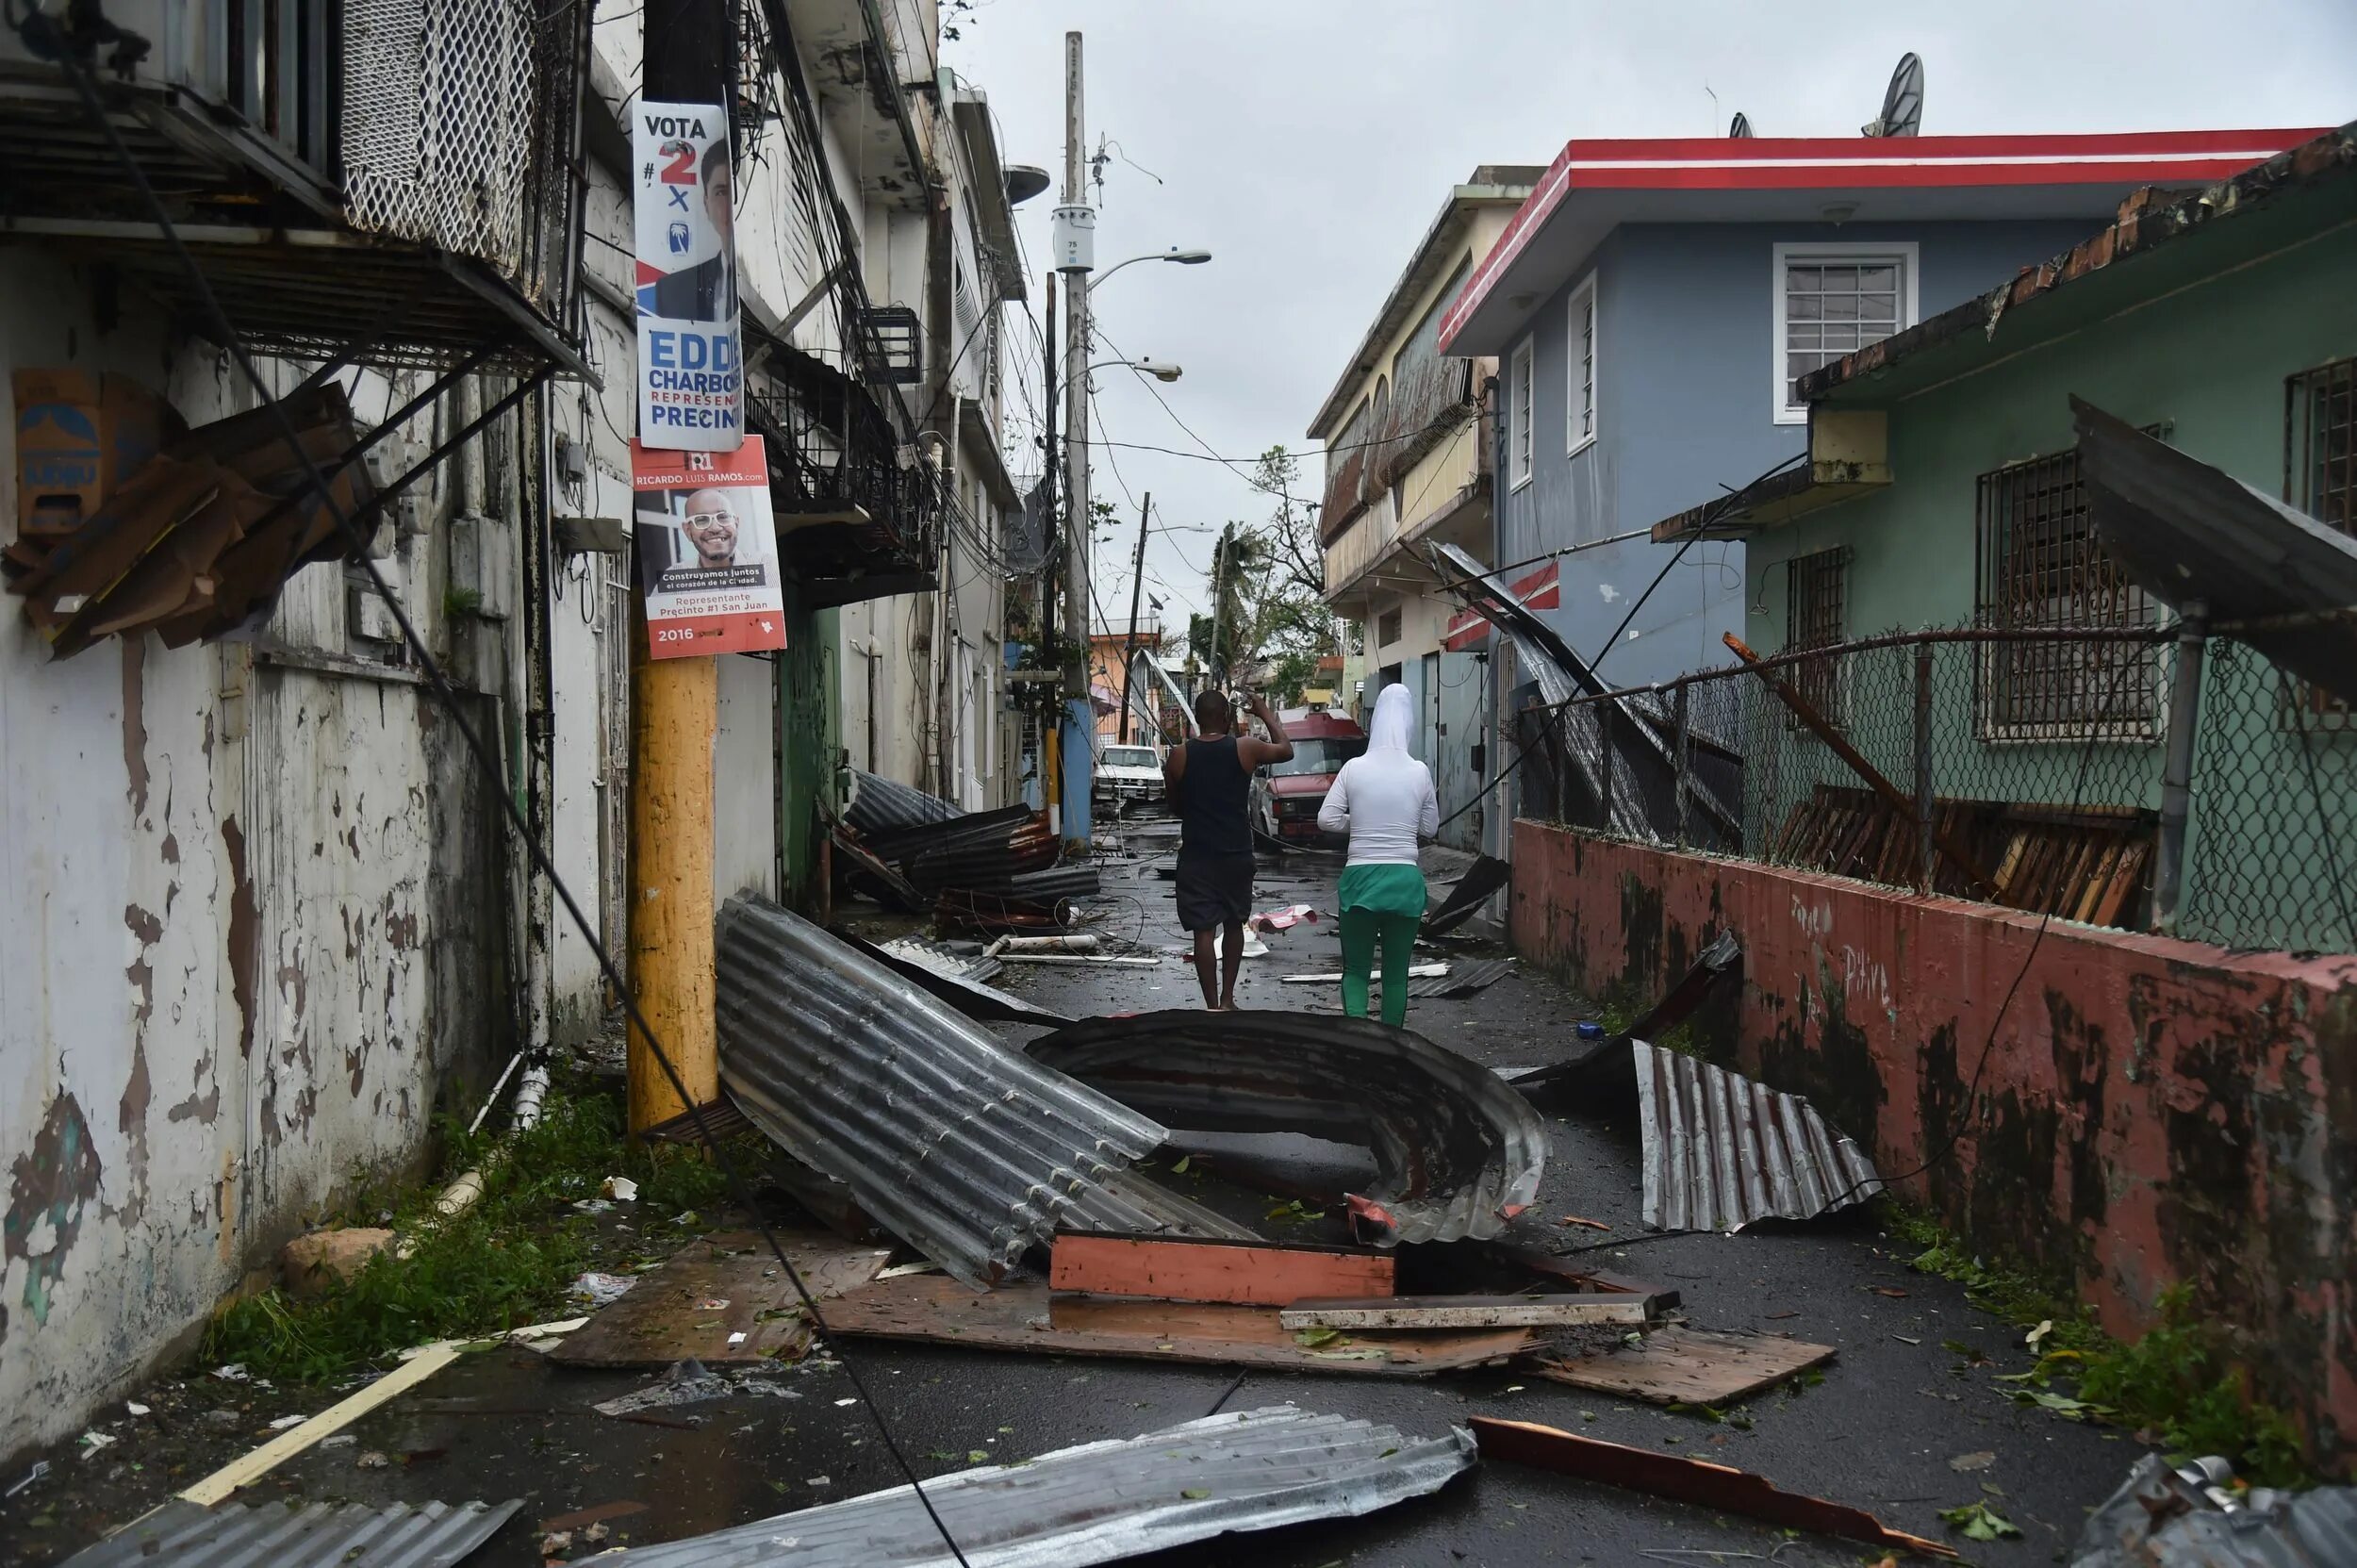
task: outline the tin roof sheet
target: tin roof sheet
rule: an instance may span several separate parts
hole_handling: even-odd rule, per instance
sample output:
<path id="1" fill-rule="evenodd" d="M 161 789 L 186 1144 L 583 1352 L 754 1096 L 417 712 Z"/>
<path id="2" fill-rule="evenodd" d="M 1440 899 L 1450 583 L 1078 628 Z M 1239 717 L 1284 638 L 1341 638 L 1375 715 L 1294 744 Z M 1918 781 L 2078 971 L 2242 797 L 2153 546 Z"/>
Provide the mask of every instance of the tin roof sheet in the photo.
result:
<path id="1" fill-rule="evenodd" d="M 1070 1568 L 1116 1560 L 1233 1532 L 1361 1514 L 1439 1490 L 1475 1462 L 1472 1436 L 1459 1428 L 1433 1440 L 1409 1437 L 1394 1428 L 1283 1406 L 1211 1416 L 1131 1439 L 1080 1444 L 1013 1465 L 976 1468 L 925 1483 L 925 1494 L 973 1568 Z M 820 1565 L 926 1568 L 953 1561 L 942 1537 L 907 1486 L 684 1540 L 624 1551 L 603 1560 L 619 1568 L 816 1568 Z"/>
<path id="2" fill-rule="evenodd" d="M 68 1568 L 451 1568 L 482 1545 L 522 1506 L 519 1498 L 495 1504 L 393 1503 L 385 1506 L 277 1503 L 250 1507 L 234 1501 L 210 1509 L 177 1498 L 72 1559 Z"/>
<path id="3" fill-rule="evenodd" d="M 1684 1054 L 1632 1041 L 1642 1131 L 1642 1222 L 1652 1229 L 1736 1230 L 1765 1217 L 1802 1219 L 1866 1200 L 1883 1187 L 1871 1161 L 1853 1140 L 1828 1125 L 1805 1100 Z"/>

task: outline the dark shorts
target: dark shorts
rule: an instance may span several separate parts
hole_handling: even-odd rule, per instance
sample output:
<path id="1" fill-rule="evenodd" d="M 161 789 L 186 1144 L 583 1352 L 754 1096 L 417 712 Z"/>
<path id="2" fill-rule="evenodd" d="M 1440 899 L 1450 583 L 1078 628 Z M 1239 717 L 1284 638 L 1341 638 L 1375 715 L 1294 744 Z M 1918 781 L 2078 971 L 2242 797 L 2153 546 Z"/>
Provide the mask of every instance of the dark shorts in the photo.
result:
<path id="1" fill-rule="evenodd" d="M 1182 850 L 1177 863 L 1176 909 L 1181 927 L 1192 933 L 1243 921 L 1250 915 L 1256 862 L 1253 853 L 1191 854 Z"/>

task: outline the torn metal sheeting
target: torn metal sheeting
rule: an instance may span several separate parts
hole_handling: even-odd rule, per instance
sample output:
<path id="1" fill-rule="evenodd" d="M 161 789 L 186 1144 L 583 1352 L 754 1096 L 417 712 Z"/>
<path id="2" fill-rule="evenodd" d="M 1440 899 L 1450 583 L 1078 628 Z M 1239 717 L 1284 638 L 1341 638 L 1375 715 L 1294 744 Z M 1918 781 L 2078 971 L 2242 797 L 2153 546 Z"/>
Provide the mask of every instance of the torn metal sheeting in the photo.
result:
<path id="1" fill-rule="evenodd" d="M 1941 1543 L 1888 1528 L 1865 1511 L 1824 1499 L 1783 1491 L 1757 1476 L 1717 1463 L 1591 1439 L 1538 1424 L 1473 1417 L 1474 1435 L 1483 1457 L 1527 1464 L 1569 1476 L 1746 1516 L 1774 1525 L 1952 1560 L 1960 1555 Z"/>
<path id="2" fill-rule="evenodd" d="M 1437 1491 L 1474 1464 L 1474 1441 L 1461 1428 L 1435 1440 L 1412 1438 L 1391 1427 L 1280 1407 L 1216 1415 L 1130 1439 L 1081 1444 L 1011 1465 L 981 1467 L 925 1482 L 925 1497 L 973 1568 L 1066 1568 L 1114 1561 L 1226 1534 L 1362 1514 Z M 632 1549 L 602 1560 L 633 1568 L 793 1568 L 802 1565 L 857 1563 L 884 1568 L 914 1568 L 954 1561 L 934 1523 L 907 1486 L 676 1542 Z"/>
<path id="3" fill-rule="evenodd" d="M 2357 1562 L 2357 1487 L 2332 1486 L 2294 1493 L 2256 1487 L 2239 1494 L 2228 1489 L 2233 1473 L 2225 1460 L 2211 1456 L 2178 1469 L 2150 1453 L 2136 1460 L 2127 1480 L 2085 1521 L 2070 1568 L 2337 1568 Z"/>
<path id="4" fill-rule="evenodd" d="M 2108 555 L 2147 592 L 2183 613 L 2198 601 L 2213 627 L 2227 622 L 2234 638 L 2251 646 L 2287 672 L 2346 700 L 2357 701 L 2357 541 L 2073 396 L 2080 455 L 2093 524 Z"/>
<path id="5" fill-rule="evenodd" d="M 1101 873 L 1096 866 L 1090 864 L 1076 864 L 1051 867 L 1042 870 L 1019 873 L 1010 879 L 1006 890 L 1014 897 L 1043 900 L 1096 898 L 1101 893 Z"/>
<path id="6" fill-rule="evenodd" d="M 723 1083 L 755 1126 L 797 1159 L 844 1182 L 864 1211 L 969 1285 L 989 1285 L 1086 1210 L 1118 1213 L 1122 1230 L 1149 1231 L 1168 1221 L 1102 1189 L 1101 1179 L 1166 1141 L 1167 1129 L 1107 1097 L 1015 1052 L 891 969 L 772 902 L 742 895 L 729 901 L 718 919 L 717 1022 Z"/>
<path id="7" fill-rule="evenodd" d="M 1376 1179 L 1352 1203 L 1386 1243 L 1493 1236 L 1536 1197 L 1548 1146 L 1544 1124 L 1527 1099 L 1480 1066 L 1409 1032 L 1364 1019 L 1251 1011 L 1216 1014 L 1186 1010 L 1084 1021 L 1030 1043 L 1031 1057 L 1174 1127 L 1213 1132 L 1294 1132 L 1370 1148 L 1376 1160 Z"/>
<path id="8" fill-rule="evenodd" d="M 210 1509 L 176 1498 L 70 1560 L 68 1568 L 344 1568 L 363 1560 L 373 1568 L 452 1568 L 485 1543 L 522 1505 L 520 1498 L 495 1504 L 394 1503 L 379 1508 L 357 1504 L 312 1503 L 296 1508 L 274 1502 L 254 1507 L 232 1501 Z"/>
<path id="9" fill-rule="evenodd" d="M 1509 959 L 1455 963 L 1445 975 L 1414 980 L 1409 983 L 1407 993 L 1410 999 L 1426 999 L 1466 996 L 1479 992 L 1513 972 L 1514 961 Z"/>
<path id="10" fill-rule="evenodd" d="M 1015 1279 L 981 1294 L 938 1275 L 881 1279 L 844 1294 L 825 1306 L 827 1333 L 838 1338 L 904 1341 L 1031 1356 L 1065 1355 L 1383 1378 L 1410 1378 L 1498 1363 L 1538 1348 L 1539 1338 L 1518 1329 L 1409 1333 L 1355 1333 L 1312 1346 L 1302 1345 L 1268 1307 L 1094 1296 L 1053 1292 L 1047 1284 Z"/>
<path id="11" fill-rule="evenodd" d="M 845 809 L 845 820 L 864 835 L 873 835 L 896 830 L 947 821 L 964 815 L 959 808 L 949 802 L 873 773 L 855 768 L 849 770 L 853 785 L 850 799 Z"/>
<path id="12" fill-rule="evenodd" d="M 838 858 L 837 872 L 854 890 L 874 898 L 877 901 L 909 914 L 922 914 L 930 907 L 925 898 L 897 870 L 874 855 L 845 830 L 836 829 L 831 836 L 832 852 Z"/>
<path id="13" fill-rule="evenodd" d="M 854 935 L 837 933 L 838 937 L 973 1019 L 1058 1026 L 1072 1021 L 1070 1015 L 1039 1006 L 984 982 L 1004 969 L 997 958 L 964 958 L 949 954 L 933 945 L 902 938 L 879 947 Z"/>
<path id="14" fill-rule="evenodd" d="M 1593 1074 L 1607 1078 L 1616 1069 L 1624 1082 L 1633 1082 L 1626 1048 L 1631 1039 L 1655 1039 L 1690 1017 L 1712 995 L 1741 978 L 1742 950 L 1730 929 L 1714 937 L 1679 980 L 1649 1011 L 1625 1030 L 1568 1061 L 1512 1075 L 1508 1081 L 1526 1088 Z"/>
<path id="15" fill-rule="evenodd" d="M 1830 1127 L 1807 1101 L 1681 1053 L 1633 1041 L 1630 1047 L 1637 1080 L 1642 1135 L 1642 1223 L 1653 1230 L 1734 1231 L 1763 1218 L 1804 1219 L 1863 1201 L 1883 1188 L 1870 1159 L 1852 1139 Z"/>
<path id="16" fill-rule="evenodd" d="M 1484 854 L 1477 857 L 1442 898 L 1442 901 L 1426 913 L 1421 926 L 1421 935 L 1435 936 L 1448 933 L 1469 920 L 1489 898 L 1510 883 L 1511 867 L 1508 863 Z"/>

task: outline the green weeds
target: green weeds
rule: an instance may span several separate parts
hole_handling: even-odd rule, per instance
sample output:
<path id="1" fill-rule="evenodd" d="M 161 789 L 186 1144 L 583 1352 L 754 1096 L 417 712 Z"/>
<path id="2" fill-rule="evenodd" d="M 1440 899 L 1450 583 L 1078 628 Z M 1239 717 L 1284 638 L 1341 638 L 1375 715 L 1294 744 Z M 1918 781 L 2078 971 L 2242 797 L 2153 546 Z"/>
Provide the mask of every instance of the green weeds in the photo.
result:
<path id="1" fill-rule="evenodd" d="M 485 1335 L 572 1313 L 567 1287 L 585 1268 L 659 1258 L 724 1197 L 724 1178 L 695 1150 L 669 1146 L 628 1147 L 618 1096 L 585 1082 L 552 1085 L 539 1124 L 502 1145 L 453 1122 L 444 1127 L 445 1156 L 436 1179 L 413 1188 L 367 1187 L 338 1217 L 345 1224 L 384 1226 L 415 1242 L 406 1256 L 380 1252 L 352 1280 L 312 1299 L 298 1299 L 278 1287 L 231 1303 L 208 1326 L 202 1353 L 209 1363 L 242 1362 L 255 1374 L 288 1380 L 321 1380 L 388 1362 L 402 1349 L 432 1340 Z M 605 1177 L 619 1175 L 638 1181 L 631 1233 L 598 1228 L 572 1204 L 597 1196 Z M 470 1169 L 483 1172 L 484 1196 L 455 1217 L 436 1215 L 434 1198 L 450 1180 Z M 649 1242 L 659 1247 L 651 1258 L 639 1251 Z"/>
<path id="2" fill-rule="evenodd" d="M 2118 1424 L 2148 1436 L 2175 1459 L 2216 1453 L 2228 1457 L 2242 1478 L 2253 1484 L 2290 1486 L 2311 1481 L 2295 1427 L 2283 1411 L 2252 1396 L 2245 1371 L 2233 1358 L 2228 1331 L 2196 1312 L 2189 1289 L 2176 1286 L 2159 1296 L 2160 1322 L 2131 1344 L 2113 1339 L 2097 1325 L 2090 1309 L 2070 1304 L 2025 1271 L 1984 1261 L 1930 1219 L 1886 1201 L 1883 1218 L 1892 1236 L 1920 1249 L 1911 1266 L 1961 1283 L 1974 1306 L 2028 1330 L 2027 1343 L 2039 1356 L 2030 1370 L 1996 1378 L 2016 1401 L 2047 1409 L 2064 1418 Z M 1987 1363 L 1987 1358 L 1956 1341 L 1942 1343 L 1965 1358 L 1958 1372 Z"/>

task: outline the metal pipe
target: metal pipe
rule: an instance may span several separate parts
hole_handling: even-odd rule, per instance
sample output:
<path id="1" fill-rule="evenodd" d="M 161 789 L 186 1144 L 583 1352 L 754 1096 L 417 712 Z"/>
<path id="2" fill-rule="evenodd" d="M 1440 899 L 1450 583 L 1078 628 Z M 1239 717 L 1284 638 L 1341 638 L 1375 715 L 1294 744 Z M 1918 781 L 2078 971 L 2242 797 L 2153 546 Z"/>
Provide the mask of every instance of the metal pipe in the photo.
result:
<path id="1" fill-rule="evenodd" d="M 1681 849 L 1687 848 L 1689 840 L 1690 821 L 1689 802 L 1691 742 L 1690 737 L 1689 695 L 1686 687 L 1680 686 L 1674 694 L 1673 712 L 1676 750 L 1674 786 L 1676 813 L 1676 845 Z"/>
<path id="2" fill-rule="evenodd" d="M 1936 850 L 1933 834 L 1935 806 L 1931 751 L 1931 734 L 1934 652 L 1931 644 L 1919 645 L 1916 656 L 1914 705 L 1914 741 L 1916 785 L 1916 826 L 1919 855 L 1919 888 L 1926 896 L 1933 891 L 1936 867 Z"/>
<path id="3" fill-rule="evenodd" d="M 2177 629 L 2176 656 L 2168 716 L 2156 854 L 2153 924 L 2156 931 L 2172 934 L 2177 925 L 2182 905 L 2184 861 L 2190 814 L 2190 783 L 2199 716 L 2200 689 L 2206 639 L 2207 605 L 2194 600 L 2184 604 Z"/>

